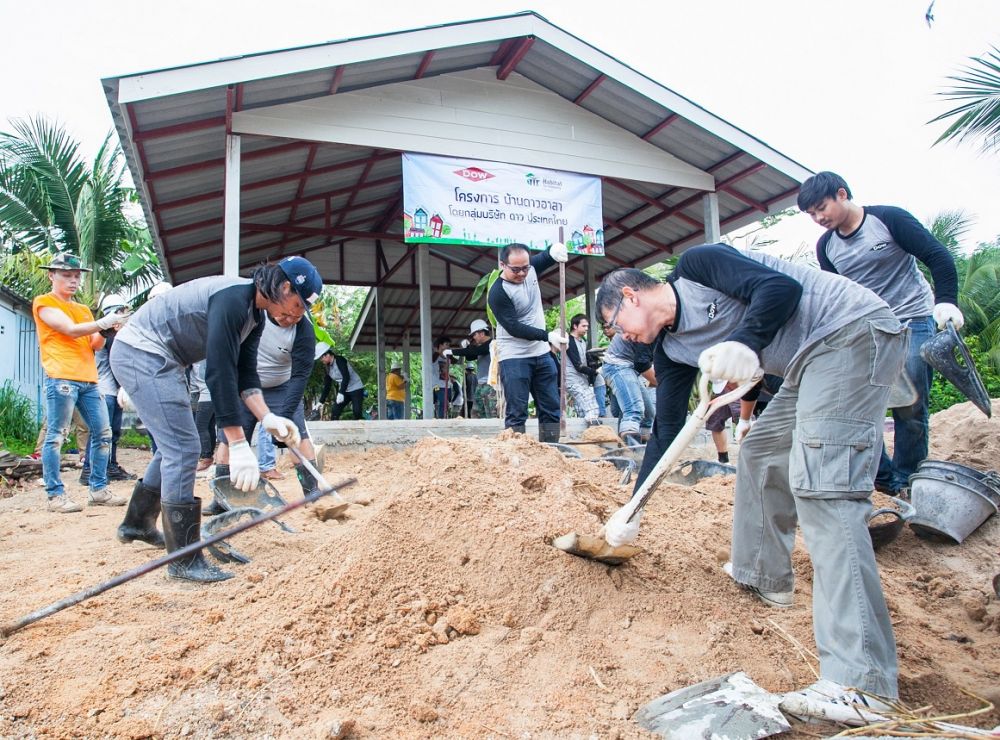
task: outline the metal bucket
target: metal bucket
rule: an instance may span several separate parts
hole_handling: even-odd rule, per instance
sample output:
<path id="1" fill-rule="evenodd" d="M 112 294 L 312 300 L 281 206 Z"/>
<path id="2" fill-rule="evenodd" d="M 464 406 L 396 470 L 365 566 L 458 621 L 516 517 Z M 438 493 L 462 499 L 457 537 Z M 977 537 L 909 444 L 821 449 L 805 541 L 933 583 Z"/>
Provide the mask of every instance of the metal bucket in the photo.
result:
<path id="1" fill-rule="evenodd" d="M 995 471 L 983 472 L 971 467 L 947 461 L 939 461 L 926 459 L 919 464 L 916 472 L 944 477 L 949 480 L 957 480 L 971 486 L 975 490 L 980 490 L 980 486 L 985 487 L 980 491 L 989 497 L 1000 507 L 1000 476 Z M 954 478 L 947 478 L 950 474 Z"/>
<path id="2" fill-rule="evenodd" d="M 907 522 L 917 535 L 926 538 L 941 538 L 959 544 L 1000 508 L 1000 492 L 966 475 L 929 468 L 924 472 L 919 470 L 910 477 L 911 501 L 917 513 Z"/>

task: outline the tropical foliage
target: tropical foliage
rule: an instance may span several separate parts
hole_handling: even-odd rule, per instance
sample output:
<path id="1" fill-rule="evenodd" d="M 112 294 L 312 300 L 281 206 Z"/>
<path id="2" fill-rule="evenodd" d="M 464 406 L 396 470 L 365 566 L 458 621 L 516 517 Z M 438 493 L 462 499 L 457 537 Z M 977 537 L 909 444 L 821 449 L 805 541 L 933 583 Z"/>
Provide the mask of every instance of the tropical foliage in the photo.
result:
<path id="1" fill-rule="evenodd" d="M 148 231 L 139 217 L 128 216 L 136 200 L 135 192 L 125 184 L 124 158 L 109 134 L 91 163 L 85 162 L 78 145 L 61 126 L 40 117 L 10 122 L 12 131 L 0 133 L 0 257 L 4 258 L 0 270 L 3 282 L 28 298 L 50 289 L 42 268 L 56 252 L 68 251 L 78 255 L 85 267 L 91 268 L 78 299 L 95 307 L 100 297 L 113 292 L 137 293 L 160 279 L 161 273 Z"/>
<path id="2" fill-rule="evenodd" d="M 951 119 L 951 123 L 938 138 L 935 144 L 945 141 L 978 141 L 982 151 L 996 153 L 1000 147 L 1000 51 L 996 47 L 982 56 L 969 58 L 970 64 L 963 68 L 960 74 L 948 77 L 955 85 L 939 93 L 943 98 L 959 103 L 955 107 L 932 119 L 930 123 Z"/>

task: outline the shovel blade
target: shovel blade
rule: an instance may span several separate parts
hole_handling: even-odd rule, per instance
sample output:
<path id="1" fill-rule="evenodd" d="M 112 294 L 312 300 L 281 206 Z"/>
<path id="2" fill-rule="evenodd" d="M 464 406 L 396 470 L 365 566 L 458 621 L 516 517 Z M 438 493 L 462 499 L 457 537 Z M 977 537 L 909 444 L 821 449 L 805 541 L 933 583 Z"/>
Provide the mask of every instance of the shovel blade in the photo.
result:
<path id="1" fill-rule="evenodd" d="M 670 740 L 686 740 L 690 738 L 763 738 L 790 730 L 790 725 L 778 708 L 781 697 L 770 693 L 758 686 L 742 671 L 715 678 L 663 695 L 639 709 L 634 716 L 635 721 L 643 728 Z"/>
<path id="2" fill-rule="evenodd" d="M 631 545 L 624 545 L 613 547 L 601 537 L 571 533 L 554 539 L 551 544 L 558 549 L 577 556 L 598 561 L 611 565 L 620 565 L 641 552 L 641 548 Z"/>
<path id="3" fill-rule="evenodd" d="M 992 413 L 990 398 L 966 345 L 950 320 L 945 329 L 924 343 L 920 348 L 920 356 L 959 390 L 978 408 L 990 418 Z M 962 358 L 961 364 L 956 357 L 956 350 Z"/>
<path id="4" fill-rule="evenodd" d="M 283 499 L 274 486 L 264 479 L 260 479 L 256 488 L 250 491 L 244 491 L 238 488 L 233 484 L 228 476 L 221 476 L 209 481 L 209 486 L 222 506 L 228 510 L 247 507 L 263 510 L 275 509 L 284 506 L 287 502 Z"/>

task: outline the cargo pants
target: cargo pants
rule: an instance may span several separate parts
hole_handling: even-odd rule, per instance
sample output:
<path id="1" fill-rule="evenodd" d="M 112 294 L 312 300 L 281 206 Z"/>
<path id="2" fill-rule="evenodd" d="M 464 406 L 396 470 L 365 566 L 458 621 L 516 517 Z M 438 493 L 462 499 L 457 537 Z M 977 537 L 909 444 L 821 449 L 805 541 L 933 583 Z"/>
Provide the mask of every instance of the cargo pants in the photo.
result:
<path id="1" fill-rule="evenodd" d="M 783 386 L 741 445 L 736 479 L 732 547 L 733 576 L 738 582 L 753 585 L 764 591 L 783 592 L 794 589 L 791 555 L 798 523 L 813 565 L 813 624 L 822 678 L 891 698 L 898 697 L 898 670 L 894 636 L 867 527 L 867 517 L 872 509 L 870 497 L 882 445 L 882 433 L 890 387 L 905 362 L 908 336 L 887 307 L 846 325 L 807 350 L 788 369 Z"/>

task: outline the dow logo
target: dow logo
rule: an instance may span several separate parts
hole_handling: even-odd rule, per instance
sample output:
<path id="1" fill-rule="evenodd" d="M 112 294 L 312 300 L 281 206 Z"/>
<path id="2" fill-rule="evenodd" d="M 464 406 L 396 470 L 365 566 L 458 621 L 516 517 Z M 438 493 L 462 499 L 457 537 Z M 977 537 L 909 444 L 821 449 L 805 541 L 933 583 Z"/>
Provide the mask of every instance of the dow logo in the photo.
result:
<path id="1" fill-rule="evenodd" d="M 454 174 L 474 182 L 484 181 L 493 178 L 494 175 L 478 167 L 469 167 L 467 168 L 462 168 L 454 171 Z"/>

